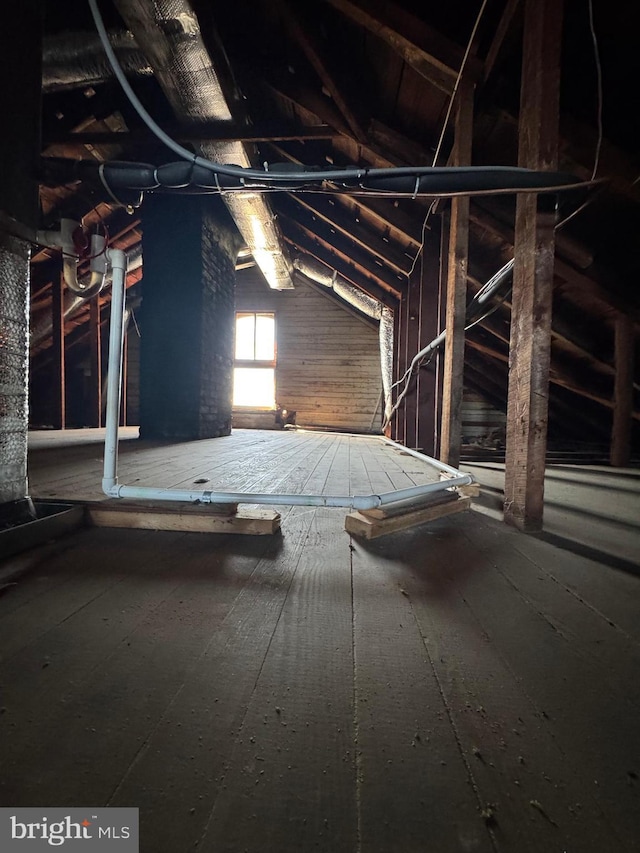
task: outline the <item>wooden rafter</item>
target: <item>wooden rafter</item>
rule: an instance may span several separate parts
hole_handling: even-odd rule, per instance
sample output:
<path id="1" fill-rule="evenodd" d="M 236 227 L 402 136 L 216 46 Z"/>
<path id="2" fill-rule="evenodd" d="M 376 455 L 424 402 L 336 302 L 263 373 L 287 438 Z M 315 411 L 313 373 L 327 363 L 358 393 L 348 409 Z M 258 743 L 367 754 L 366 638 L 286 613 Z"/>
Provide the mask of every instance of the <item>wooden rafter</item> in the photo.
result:
<path id="1" fill-rule="evenodd" d="M 494 68 L 501 50 L 514 24 L 514 20 L 521 5 L 521 0 L 507 0 L 505 7 L 495 30 L 493 38 L 485 59 L 484 68 L 484 81 L 488 79 Z"/>
<path id="2" fill-rule="evenodd" d="M 403 10 L 397 4 L 389 2 L 366 3 L 362 0 L 326 0 L 335 8 L 356 23 L 391 46 L 403 60 L 428 81 L 446 93 L 452 92 L 463 55 L 462 49 L 419 19 Z M 482 65 L 472 57 L 467 64 L 467 76 L 473 80 L 481 79 Z"/>
<path id="3" fill-rule="evenodd" d="M 379 300 L 388 307 L 394 308 L 398 301 L 386 290 L 381 286 L 379 281 L 355 263 L 347 256 L 334 252 L 331 246 L 328 246 L 311 232 L 292 222 L 283 231 L 283 239 L 297 250 L 310 255 L 318 260 L 331 270 L 335 270 L 343 277 L 374 298 Z"/>
<path id="4" fill-rule="evenodd" d="M 214 122 L 187 127 L 181 126 L 164 128 L 173 139 L 180 142 L 195 141 L 231 141 L 250 142 L 299 140 L 303 141 L 331 139 L 339 135 L 337 130 L 326 125 L 319 125 L 311 127 L 294 126 L 283 121 L 247 126 L 240 126 L 234 123 L 224 122 Z M 149 131 L 142 129 L 133 131 L 107 131 L 83 132 L 49 131 L 45 141 L 46 144 L 71 144 L 86 145 L 90 144 L 157 145 L 159 140 Z"/>
<path id="5" fill-rule="evenodd" d="M 389 267 L 321 221 L 313 216 L 310 212 L 303 210 L 285 198 L 279 197 L 274 203 L 274 207 L 279 212 L 284 232 L 284 221 L 288 227 L 295 225 L 335 254 L 357 265 L 360 270 L 375 280 L 384 291 L 399 299 L 405 283 L 404 277 L 397 274 Z"/>
<path id="6" fill-rule="evenodd" d="M 411 261 L 407 256 L 400 252 L 390 243 L 386 243 L 375 233 L 352 220 L 348 220 L 335 201 L 331 199 L 321 199 L 317 196 L 306 194 L 290 194 L 289 197 L 297 204 L 324 222 L 361 248 L 368 252 L 401 275 L 406 276 L 409 270 Z"/>
<path id="7" fill-rule="evenodd" d="M 348 83 L 344 80 L 340 80 L 333 62 L 308 23 L 303 20 L 302 6 L 298 4 L 293 5 L 286 0 L 274 0 L 276 9 L 280 10 L 284 23 L 292 37 L 302 50 L 341 113 L 357 140 L 362 142 L 366 141 L 366 134 L 359 114 L 361 110 L 355 105 L 355 99 L 346 95 Z"/>
<path id="8" fill-rule="evenodd" d="M 414 250 L 421 245 L 420 224 L 396 205 L 394 198 L 387 201 L 373 197 L 353 196 L 346 194 L 337 194 L 331 198 L 335 203 L 352 212 L 361 211 L 378 225 L 401 243 L 405 243 Z M 290 151 L 274 143 L 270 143 L 269 147 L 286 161 L 302 165 L 302 160 L 294 156 Z"/>

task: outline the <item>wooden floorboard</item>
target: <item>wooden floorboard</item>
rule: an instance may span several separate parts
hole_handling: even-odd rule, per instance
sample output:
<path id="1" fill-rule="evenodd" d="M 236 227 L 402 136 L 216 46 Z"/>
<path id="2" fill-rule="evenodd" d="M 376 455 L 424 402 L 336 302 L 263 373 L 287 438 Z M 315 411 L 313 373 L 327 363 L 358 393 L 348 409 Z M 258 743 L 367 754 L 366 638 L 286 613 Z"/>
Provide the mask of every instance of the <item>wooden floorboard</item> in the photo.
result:
<path id="1" fill-rule="evenodd" d="M 346 510 L 282 507 L 282 533 L 264 537 L 88 528 L 33 553 L 31 570 L 0 590 L 0 805 L 139 806 L 142 853 L 475 853 L 640 853 L 640 780 L 638 578 L 516 531 L 473 511 L 364 543 L 343 530 Z M 439 479 L 436 470 L 376 439 L 339 434 L 239 431 L 223 439 L 177 444 L 124 441 L 121 448 L 121 481 L 168 486 L 251 489 L 277 493 L 368 494 Z M 73 447 L 66 436 L 50 435 L 30 459 L 33 496 L 100 497 L 101 449 L 92 430 Z"/>
<path id="2" fill-rule="evenodd" d="M 313 516 L 288 594 L 240 729 L 223 790 L 217 798 L 198 849 L 233 853 L 238 850 L 255 849 L 258 837 L 264 850 L 335 851 L 355 851 L 357 840 L 352 649 L 349 540 L 337 534 L 334 512 L 319 509 Z"/>
<path id="3" fill-rule="evenodd" d="M 356 672 L 355 684 L 357 713 L 358 795 L 360 806 L 360 850 L 367 853 L 416 853 L 423 850 L 493 850 L 490 830 L 481 817 L 482 803 L 450 722 L 428 653 L 418 629 L 404 577 L 396 572 L 390 561 L 378 559 L 371 545 L 354 544 L 353 559 L 354 638 Z"/>

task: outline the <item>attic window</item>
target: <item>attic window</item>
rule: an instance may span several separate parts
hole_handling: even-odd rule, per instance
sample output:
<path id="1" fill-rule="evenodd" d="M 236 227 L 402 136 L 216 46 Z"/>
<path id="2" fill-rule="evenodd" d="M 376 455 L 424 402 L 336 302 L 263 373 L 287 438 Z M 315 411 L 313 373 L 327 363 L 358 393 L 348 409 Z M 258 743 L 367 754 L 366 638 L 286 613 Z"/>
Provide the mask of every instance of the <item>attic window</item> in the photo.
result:
<path id="1" fill-rule="evenodd" d="M 275 409 L 275 368 L 276 364 L 275 315 L 271 313 L 259 313 L 237 312 L 235 324 L 235 350 L 234 373 L 233 406 L 256 409 Z"/>

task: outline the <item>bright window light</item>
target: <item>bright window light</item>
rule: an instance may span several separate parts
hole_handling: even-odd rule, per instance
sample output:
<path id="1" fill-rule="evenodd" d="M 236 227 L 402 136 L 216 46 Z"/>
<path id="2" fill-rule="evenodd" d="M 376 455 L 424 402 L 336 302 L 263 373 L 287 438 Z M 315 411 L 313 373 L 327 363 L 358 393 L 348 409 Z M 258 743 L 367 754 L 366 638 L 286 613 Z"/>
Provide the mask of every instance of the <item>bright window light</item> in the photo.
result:
<path id="1" fill-rule="evenodd" d="M 266 408 L 275 409 L 275 370 L 271 368 L 253 368 L 235 367 L 234 375 L 233 406 L 238 407 Z"/>
<path id="2" fill-rule="evenodd" d="M 271 313 L 256 313 L 240 312 L 236 314 L 233 407 L 242 407 L 275 409 L 275 315 Z"/>

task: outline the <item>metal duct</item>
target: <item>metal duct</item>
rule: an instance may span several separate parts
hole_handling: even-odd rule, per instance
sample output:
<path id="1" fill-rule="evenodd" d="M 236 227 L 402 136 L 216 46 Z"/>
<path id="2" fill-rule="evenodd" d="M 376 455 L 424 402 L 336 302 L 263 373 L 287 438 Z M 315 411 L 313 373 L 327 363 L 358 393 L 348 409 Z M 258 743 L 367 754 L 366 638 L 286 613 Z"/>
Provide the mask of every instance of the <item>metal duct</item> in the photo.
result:
<path id="1" fill-rule="evenodd" d="M 35 347 L 52 334 L 52 320 L 50 310 L 39 312 L 40 316 L 33 319 L 30 340 L 31 348 Z M 87 304 L 87 300 L 67 290 L 64 297 L 63 311 L 65 320 L 71 317 L 80 309 Z M 127 253 L 128 263 L 128 272 L 132 272 L 142 266 L 142 246 L 137 246 Z M 111 280 L 112 272 L 109 267 L 106 277 L 107 283 Z"/>
<path id="2" fill-rule="evenodd" d="M 114 76 L 97 34 L 93 33 L 61 33 L 46 37 L 43 50 L 43 76 L 42 85 L 43 93 L 59 91 L 103 82 Z M 125 31 L 111 31 L 109 36 L 123 70 L 128 74 L 152 76 L 153 71 L 136 43 L 132 33 Z"/>
<path id="3" fill-rule="evenodd" d="M 367 294 L 341 276 L 335 271 L 331 271 L 321 263 L 308 256 L 299 256 L 293 260 L 293 267 L 305 276 L 315 282 L 332 289 L 343 299 L 361 312 L 374 319 L 380 320 L 383 307 L 382 303 Z"/>
<path id="4" fill-rule="evenodd" d="M 187 0 L 116 0 L 116 6 L 148 59 L 177 117 L 185 121 L 233 120 L 230 106 L 203 40 L 197 17 Z M 264 195 L 256 194 L 222 195 L 225 203 L 270 287 L 277 289 L 292 288 L 291 266 L 281 246 L 272 211 Z M 202 155 L 215 162 L 248 167 L 252 165 L 248 152 L 241 142 L 204 143 L 201 148 Z"/>
<path id="5" fill-rule="evenodd" d="M 293 267 L 306 278 L 331 289 L 346 302 L 368 316 L 379 320 L 379 344 L 384 403 L 385 421 L 389 418 L 392 408 L 391 392 L 393 369 L 393 352 L 394 332 L 393 311 L 374 298 L 365 293 L 342 277 L 336 271 L 332 271 L 310 256 L 299 256 L 293 260 Z"/>
<path id="6" fill-rule="evenodd" d="M 384 416 L 385 423 L 390 418 L 392 411 L 392 400 L 393 360 L 394 338 L 394 315 L 392 310 L 385 306 L 382 309 L 379 330 L 379 340 L 384 401 Z"/>

